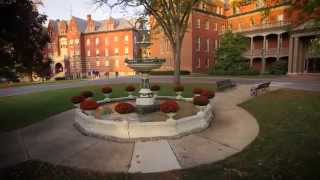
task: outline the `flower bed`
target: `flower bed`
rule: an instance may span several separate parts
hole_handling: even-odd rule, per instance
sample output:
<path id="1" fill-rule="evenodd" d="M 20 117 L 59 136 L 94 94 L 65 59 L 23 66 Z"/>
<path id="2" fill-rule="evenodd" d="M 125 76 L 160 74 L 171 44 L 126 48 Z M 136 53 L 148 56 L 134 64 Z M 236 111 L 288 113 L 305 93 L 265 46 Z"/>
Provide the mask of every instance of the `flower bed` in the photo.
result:
<path id="1" fill-rule="evenodd" d="M 81 93 L 81 97 L 82 96 L 85 98 L 93 97 L 94 93 L 93 95 L 93 92 L 89 91 L 82 91 Z"/>
<path id="2" fill-rule="evenodd" d="M 201 96 L 204 96 L 208 98 L 209 99 L 213 99 L 211 98 L 215 97 L 215 92 L 210 90 L 204 90 L 201 92 Z"/>
<path id="3" fill-rule="evenodd" d="M 150 87 L 151 91 L 159 91 L 160 90 L 160 86 L 158 85 L 153 85 Z"/>
<path id="4" fill-rule="evenodd" d="M 132 104 L 128 103 L 118 103 L 115 107 L 115 111 L 119 113 L 120 114 L 126 114 L 134 112 L 135 108 Z"/>
<path id="5" fill-rule="evenodd" d="M 71 98 L 71 102 L 74 104 L 78 104 L 84 101 L 86 99 L 82 96 L 74 96 Z"/>
<path id="6" fill-rule="evenodd" d="M 193 104 L 199 106 L 204 106 L 208 105 L 209 101 L 207 97 L 203 96 L 195 96 L 193 99 Z"/>
<path id="7" fill-rule="evenodd" d="M 192 94 L 201 94 L 203 90 L 200 88 L 194 88 L 192 92 L 194 93 Z"/>
<path id="8" fill-rule="evenodd" d="M 128 85 L 125 90 L 128 92 L 132 92 L 135 91 L 136 88 L 132 85 Z"/>
<path id="9" fill-rule="evenodd" d="M 160 110 L 165 113 L 175 113 L 179 110 L 179 106 L 177 102 L 175 101 L 167 101 L 163 103 L 160 106 Z"/>
<path id="10" fill-rule="evenodd" d="M 99 105 L 96 101 L 92 100 L 84 100 L 84 101 L 80 103 L 80 108 L 83 110 L 94 110 L 98 108 L 99 106 Z"/>
<path id="11" fill-rule="evenodd" d="M 174 88 L 175 93 L 176 92 L 180 92 L 184 91 L 184 86 L 180 85 L 176 85 Z"/>
<path id="12" fill-rule="evenodd" d="M 102 93 L 107 94 L 112 93 L 112 88 L 108 86 L 105 86 L 101 89 Z"/>

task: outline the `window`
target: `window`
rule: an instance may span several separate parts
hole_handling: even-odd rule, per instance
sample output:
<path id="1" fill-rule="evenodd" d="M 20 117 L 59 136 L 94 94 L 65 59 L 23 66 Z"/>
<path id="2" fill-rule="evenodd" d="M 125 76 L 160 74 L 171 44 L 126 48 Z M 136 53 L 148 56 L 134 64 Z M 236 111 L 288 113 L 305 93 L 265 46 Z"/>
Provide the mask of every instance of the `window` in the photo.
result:
<path id="1" fill-rule="evenodd" d="M 214 30 L 217 31 L 218 31 L 218 23 L 215 23 L 215 25 Z"/>
<path id="2" fill-rule="evenodd" d="M 119 67 L 119 60 L 117 58 L 115 61 L 115 67 Z"/>
<path id="3" fill-rule="evenodd" d="M 106 60 L 105 62 L 105 66 L 109 66 L 110 65 L 109 60 Z"/>
<path id="4" fill-rule="evenodd" d="M 96 45 L 99 45 L 99 38 L 96 38 L 95 41 Z"/>
<path id="5" fill-rule="evenodd" d="M 207 4 L 206 3 L 202 3 L 202 8 L 205 12 L 207 9 Z"/>
<path id="6" fill-rule="evenodd" d="M 216 38 L 215 43 L 215 49 L 219 48 L 218 47 L 218 40 Z"/>
<path id="7" fill-rule="evenodd" d="M 210 48 L 210 39 L 207 39 L 206 42 L 206 51 L 209 52 Z"/>
<path id="8" fill-rule="evenodd" d="M 125 42 L 128 42 L 129 40 L 129 36 L 127 34 L 124 38 Z"/>
<path id="9" fill-rule="evenodd" d="M 200 57 L 198 57 L 197 68 L 200 68 L 201 66 L 201 61 Z"/>
<path id="10" fill-rule="evenodd" d="M 105 56 L 109 56 L 109 53 L 107 47 L 105 50 Z"/>
<path id="11" fill-rule="evenodd" d="M 109 41 L 108 38 L 105 38 L 105 45 L 109 45 Z"/>
<path id="12" fill-rule="evenodd" d="M 97 48 L 96 52 L 96 56 L 99 56 L 99 50 Z"/>
<path id="13" fill-rule="evenodd" d="M 222 14 L 223 16 L 224 10 L 221 6 L 220 10 L 221 16 Z"/>
<path id="14" fill-rule="evenodd" d="M 284 18 L 283 14 L 281 14 L 277 16 L 277 18 L 278 22 L 282 22 L 284 19 Z"/>
<path id="15" fill-rule="evenodd" d="M 200 37 L 197 37 L 196 46 L 196 50 L 199 51 L 200 51 L 201 45 L 201 41 Z"/>
<path id="16" fill-rule="evenodd" d="M 89 45 L 90 45 L 90 39 L 87 39 L 86 44 Z"/>
<path id="17" fill-rule="evenodd" d="M 73 45 L 73 40 L 71 40 L 73 39 L 69 40 L 69 44 L 72 45 Z"/>
<path id="18" fill-rule="evenodd" d="M 75 44 L 79 44 L 79 39 L 75 39 Z"/>
<path id="19" fill-rule="evenodd" d="M 87 51 L 87 56 L 90 56 L 90 50 Z"/>
<path id="20" fill-rule="evenodd" d="M 118 42 L 118 36 L 114 36 L 114 42 Z"/>
<path id="21" fill-rule="evenodd" d="M 129 54 L 129 50 L 127 46 L 125 49 L 125 55 L 128 55 Z"/>
<path id="22" fill-rule="evenodd" d="M 210 22 L 207 20 L 205 23 L 205 30 L 209 30 L 210 26 Z"/>
<path id="23" fill-rule="evenodd" d="M 217 7 L 216 9 L 216 13 L 219 14 L 220 14 L 220 7 Z"/>
<path id="24" fill-rule="evenodd" d="M 201 25 L 201 24 L 199 17 L 196 21 L 196 28 L 199 29 L 200 29 Z"/>
<path id="25" fill-rule="evenodd" d="M 96 61 L 96 66 L 99 67 L 100 65 L 100 61 Z"/>
<path id="26" fill-rule="evenodd" d="M 117 55 L 119 55 L 119 49 L 117 48 L 114 49 L 114 54 Z"/>

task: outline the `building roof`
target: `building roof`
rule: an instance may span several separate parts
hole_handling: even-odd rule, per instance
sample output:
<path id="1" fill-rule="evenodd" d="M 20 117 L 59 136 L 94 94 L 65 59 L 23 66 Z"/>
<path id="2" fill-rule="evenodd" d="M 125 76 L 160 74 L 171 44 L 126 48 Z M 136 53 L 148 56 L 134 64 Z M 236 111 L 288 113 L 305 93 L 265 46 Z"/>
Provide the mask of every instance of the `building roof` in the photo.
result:
<path id="1" fill-rule="evenodd" d="M 135 20 L 127 20 L 123 18 L 118 18 L 118 19 L 110 17 L 111 18 L 99 21 L 97 21 L 93 20 L 95 24 L 95 31 L 92 32 L 112 31 L 117 30 L 134 28 L 134 24 Z M 85 33 L 87 28 L 87 20 L 83 19 L 78 17 L 72 16 L 72 20 L 73 19 L 76 21 L 78 29 L 80 32 Z M 66 23 L 68 26 L 71 20 L 66 21 L 57 19 L 58 20 L 49 20 L 49 28 L 52 28 L 53 31 L 55 31 L 59 32 L 59 23 Z M 108 26 L 111 22 L 113 25 L 112 29 Z"/>

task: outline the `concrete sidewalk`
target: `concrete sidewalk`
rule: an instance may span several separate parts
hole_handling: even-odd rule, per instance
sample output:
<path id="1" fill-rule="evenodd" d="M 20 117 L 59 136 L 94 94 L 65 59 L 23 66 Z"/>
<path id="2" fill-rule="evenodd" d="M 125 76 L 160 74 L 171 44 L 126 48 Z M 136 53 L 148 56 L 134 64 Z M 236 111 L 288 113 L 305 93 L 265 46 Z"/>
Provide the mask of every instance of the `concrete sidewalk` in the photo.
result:
<path id="1" fill-rule="evenodd" d="M 158 172 L 191 167 L 215 162 L 226 158 L 241 151 L 249 144 L 253 141 L 258 134 L 259 128 L 255 118 L 236 105 L 249 99 L 249 92 L 250 86 L 245 85 L 241 85 L 233 89 L 217 94 L 212 105 L 215 115 L 212 125 L 204 131 L 177 139 L 129 143 L 120 143 L 108 141 L 82 135 L 73 127 L 74 111 L 70 110 L 52 117 L 46 120 L 12 132 L 0 134 L 0 141 L 6 145 L 0 149 L 0 167 L 9 166 L 30 159 L 35 159 L 52 163 L 78 168 L 96 170 L 106 172 Z"/>

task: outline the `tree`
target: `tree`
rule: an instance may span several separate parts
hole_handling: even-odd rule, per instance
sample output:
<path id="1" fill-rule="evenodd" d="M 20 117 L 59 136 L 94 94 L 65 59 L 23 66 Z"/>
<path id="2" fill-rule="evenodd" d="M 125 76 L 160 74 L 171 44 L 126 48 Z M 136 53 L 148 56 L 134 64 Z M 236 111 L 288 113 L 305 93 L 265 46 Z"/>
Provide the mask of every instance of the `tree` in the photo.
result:
<path id="1" fill-rule="evenodd" d="M 220 46 L 217 51 L 217 64 L 216 64 L 212 73 L 215 74 L 239 74 L 249 72 L 249 67 L 247 62 L 243 56 L 242 55 L 247 49 L 248 46 L 247 41 L 244 37 L 239 34 L 235 34 L 230 31 L 227 31 L 223 36 L 220 42 Z"/>
<path id="2" fill-rule="evenodd" d="M 1 21 L 0 28 L 0 56 L 1 60 L 0 65 L 0 77 L 4 77 L 10 79 L 17 77 L 20 74 L 28 74 L 32 81 L 32 73 L 38 73 L 37 69 L 42 69 L 43 65 L 48 65 L 48 61 L 44 60 L 43 51 L 49 40 L 49 37 L 47 33 L 44 29 L 43 25 L 46 20 L 46 16 L 38 13 L 34 6 L 33 2 L 30 0 L 6 0 L 0 4 L 0 17 Z"/>
<path id="3" fill-rule="evenodd" d="M 137 7 L 142 6 L 144 9 L 143 15 L 151 15 L 155 19 L 157 23 L 162 29 L 164 33 L 168 39 L 170 43 L 174 58 L 175 65 L 174 69 L 175 83 L 180 85 L 180 75 L 181 55 L 181 51 L 184 35 L 187 30 L 189 18 L 193 7 L 202 0 L 92 0 L 100 6 L 107 5 L 111 8 L 117 6 L 124 7 Z"/>

